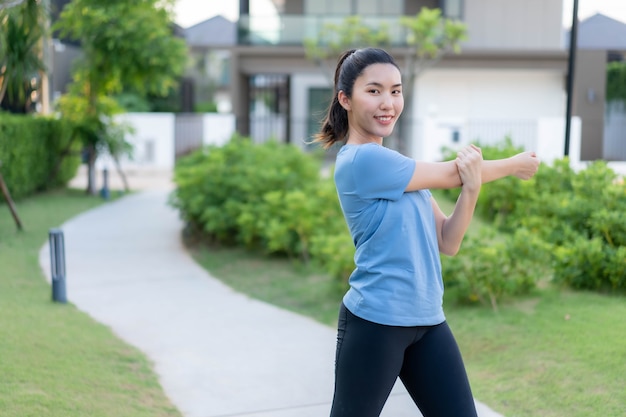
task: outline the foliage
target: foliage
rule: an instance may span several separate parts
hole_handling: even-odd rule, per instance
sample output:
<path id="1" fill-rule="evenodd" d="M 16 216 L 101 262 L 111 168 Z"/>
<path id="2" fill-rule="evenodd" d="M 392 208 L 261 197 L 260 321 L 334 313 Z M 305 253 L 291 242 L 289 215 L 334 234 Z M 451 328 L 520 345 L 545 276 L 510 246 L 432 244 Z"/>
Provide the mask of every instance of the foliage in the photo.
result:
<path id="1" fill-rule="evenodd" d="M 322 265 L 343 281 L 353 267 L 354 248 L 344 222 L 333 181 L 328 178 L 321 178 L 319 160 L 293 146 L 272 142 L 256 145 L 246 138 L 236 137 L 222 147 L 208 147 L 181 160 L 176 168 L 175 181 L 178 186 L 171 203 L 178 208 L 192 230 L 201 230 L 208 239 L 224 244 L 238 244 L 267 254 L 286 255 L 306 262 L 313 260 Z"/>
<path id="2" fill-rule="evenodd" d="M 61 35 L 81 42 L 84 56 L 79 65 L 87 75 L 82 81 L 89 84 L 96 94 L 119 93 L 125 85 L 140 93 L 153 93 L 165 95 L 170 87 L 177 84 L 177 78 L 183 71 L 186 61 L 186 47 L 183 39 L 176 38 L 172 32 L 171 1 L 155 0 L 142 0 L 130 2 L 117 0 L 104 3 L 96 0 L 74 0 L 64 7 L 57 25 Z"/>
<path id="3" fill-rule="evenodd" d="M 342 52 L 350 48 L 369 47 L 386 47 L 391 45 L 391 39 L 388 33 L 389 27 L 385 23 L 381 24 L 377 27 L 373 27 L 369 25 L 358 15 L 352 15 L 344 18 L 342 22 L 336 23 L 331 21 L 322 25 L 317 38 L 306 38 L 304 41 L 305 53 L 308 59 L 312 60 L 325 68 L 325 73 L 330 76 L 329 80 L 332 82 L 334 70 L 334 63 Z"/>
<path id="4" fill-rule="evenodd" d="M 58 107 L 63 115 L 64 119 L 70 121 L 75 127 L 74 135 L 78 137 L 84 148 L 99 151 L 105 151 L 116 157 L 126 154 L 130 154 L 132 150 L 130 146 L 125 140 L 125 134 L 131 131 L 130 126 L 116 121 L 115 115 L 121 114 L 123 110 L 116 99 L 106 96 L 100 96 L 94 103 L 90 103 L 88 94 L 81 94 L 78 90 L 86 85 L 77 83 L 71 85 L 69 94 L 63 95 L 58 101 Z"/>
<path id="5" fill-rule="evenodd" d="M 0 102 L 4 108 L 17 113 L 26 113 L 30 111 L 31 94 L 38 86 L 31 81 L 38 78 L 39 72 L 46 70 L 41 55 L 41 44 L 42 38 L 45 33 L 45 26 L 46 12 L 40 2 L 36 0 L 28 0 L 17 6 L 0 9 L 0 20 L 1 24 L 0 39 Z"/>
<path id="6" fill-rule="evenodd" d="M 626 220 L 623 215 L 626 210 L 626 187 L 622 180 L 617 180 L 615 173 L 602 162 L 595 162 L 586 169 L 572 176 L 565 190 L 549 195 L 544 194 L 548 207 L 542 207 L 536 200 L 529 210 L 536 217 L 539 212 L 555 223 L 549 233 L 544 232 L 545 239 L 556 243 L 559 247 L 555 254 L 555 280 L 575 288 L 624 292 L 626 288 Z"/>
<path id="7" fill-rule="evenodd" d="M 483 229 L 479 236 L 467 236 L 457 256 L 451 257 L 442 257 L 442 265 L 443 275 L 447 286 L 456 289 L 455 293 L 458 299 L 463 302 L 478 302 L 491 306 L 494 310 L 498 311 L 498 300 L 527 294 L 534 290 L 539 280 L 548 276 L 551 271 L 549 267 L 550 261 L 549 254 L 550 246 L 533 233 L 527 229 L 522 228 L 511 234 L 504 234 L 499 240 L 496 236 L 494 229 Z"/>
<path id="8" fill-rule="evenodd" d="M 424 69 L 435 64 L 444 55 L 449 52 L 460 53 L 460 43 L 467 38 L 466 27 L 463 23 L 441 17 L 441 9 L 430 9 L 424 6 L 416 16 L 401 16 L 394 28 L 401 27 L 406 31 L 406 44 L 410 47 L 406 56 L 407 64 L 404 75 L 411 80 Z M 348 49 L 370 46 L 387 47 L 391 46 L 393 40 L 390 34 L 390 27 L 388 23 L 383 22 L 376 26 L 368 25 L 358 16 L 348 16 L 339 24 L 331 22 L 324 24 L 317 38 L 308 38 L 304 40 L 305 51 L 307 58 L 319 64 L 324 63 L 328 67 L 328 61 L 334 62 L 341 53 Z M 331 65 L 331 75 L 333 70 Z"/>
<path id="9" fill-rule="evenodd" d="M 355 250 L 354 243 L 347 228 L 343 231 L 326 235 L 318 234 L 312 238 L 311 250 L 313 258 L 328 271 L 329 274 L 340 282 L 343 289 L 347 289 L 348 285 L 348 279 L 355 268 L 354 260 Z"/>
<path id="10" fill-rule="evenodd" d="M 607 101 L 613 101 L 615 100 L 626 101 L 626 62 L 611 62 L 607 64 L 606 93 L 606 97 Z"/>
<path id="11" fill-rule="evenodd" d="M 18 199 L 38 191 L 65 185 L 76 173 L 80 160 L 78 156 L 79 149 L 72 139 L 72 127 L 68 121 L 35 116 L 0 114 L 0 159 L 2 163 L 0 170 L 13 198 Z"/>
<path id="12" fill-rule="evenodd" d="M 89 154 L 89 174 L 88 191 L 94 194 L 93 173 L 96 156 L 99 151 L 108 150 L 115 158 L 120 155 L 115 152 L 128 150 L 127 146 L 118 142 L 124 136 L 119 126 L 114 126 L 114 115 L 123 109 L 109 97 L 126 89 L 143 97 L 151 95 L 167 95 L 176 84 L 184 69 L 187 54 L 184 39 L 176 38 L 172 32 L 172 0 L 143 0 L 130 2 L 117 0 L 104 3 L 96 0 L 74 0 L 64 7 L 56 27 L 61 35 L 80 42 L 83 49 L 83 55 L 73 73 L 73 83 L 65 99 L 60 101 L 59 108 L 64 117 L 73 117 L 83 119 L 77 122 L 83 142 Z"/>
<path id="13" fill-rule="evenodd" d="M 116 95 L 115 98 L 117 104 L 127 112 L 147 112 L 151 111 L 149 102 L 145 98 L 140 95 L 136 93 L 124 92 Z"/>
<path id="14" fill-rule="evenodd" d="M 333 235 L 345 229 L 342 216 L 333 182 L 327 179 L 323 181 L 315 181 L 297 189 L 281 191 L 270 191 L 265 194 L 261 203 L 246 206 L 238 219 L 243 241 L 248 245 L 255 242 L 261 242 L 265 250 L 270 253 L 285 253 L 290 256 L 297 256 L 307 262 L 311 253 L 312 241 L 321 236 Z"/>
<path id="15" fill-rule="evenodd" d="M 286 193 L 304 188 L 317 181 L 319 174 L 319 164 L 294 146 L 280 144 L 272 140 L 258 146 L 247 138 L 235 136 L 223 147 L 209 146 L 195 152 L 180 160 L 176 166 L 174 179 L 178 186 L 172 202 L 181 212 L 182 217 L 195 229 L 199 229 L 216 241 L 230 244 L 246 242 L 255 245 L 259 234 L 252 230 L 242 234 L 239 225 L 240 217 L 247 207 L 262 204 L 267 193 L 274 192 Z"/>
<path id="16" fill-rule="evenodd" d="M 194 107 L 194 111 L 200 113 L 215 113 L 219 110 L 218 109 L 217 103 L 216 103 L 212 101 L 208 101 L 206 102 L 196 103 Z"/>
<path id="17" fill-rule="evenodd" d="M 441 258 L 445 281 L 461 302 L 479 302 L 497 309 L 499 301 L 527 294 L 549 279 L 575 287 L 617 291 L 626 290 L 626 217 L 626 187 L 604 163 L 597 162 L 578 172 L 571 169 L 568 159 L 554 161 L 552 166 L 543 165 L 533 179 L 523 182 L 516 178 L 507 178 L 483 185 L 476 213 L 493 224 L 464 242 L 458 256 Z M 236 138 L 222 148 L 211 147 L 185 158 L 176 169 L 177 188 L 174 203 L 188 223 L 220 243 L 238 244 L 270 254 L 285 255 L 318 262 L 345 286 L 354 266 L 354 245 L 343 219 L 332 180 L 320 178 L 313 158 L 288 145 L 271 144 L 255 145 L 246 139 Z M 520 151 L 508 139 L 501 144 L 482 147 L 485 159 L 506 158 Z M 442 192 L 455 198 L 459 190 Z M 503 233 L 496 237 L 495 230 Z"/>
<path id="18" fill-rule="evenodd" d="M 412 47 L 409 62 L 415 66 L 407 69 L 407 73 L 417 75 L 440 60 L 444 55 L 451 52 L 457 54 L 461 52 L 460 43 L 468 38 L 466 25 L 458 21 L 442 17 L 441 10 L 437 8 L 433 9 L 423 7 L 417 15 L 412 17 L 404 16 L 400 17 L 400 25 L 407 29 L 407 44 Z"/>
<path id="19" fill-rule="evenodd" d="M 528 198 L 528 194 L 532 192 L 536 180 L 523 181 L 514 177 L 506 177 L 494 182 L 482 185 L 477 205 L 477 213 L 487 219 L 491 219 L 495 225 L 502 225 L 504 218 L 514 211 L 517 205 L 521 204 Z M 483 145 L 479 142 L 475 143 L 482 149 L 483 158 L 486 160 L 505 159 L 523 151 L 521 147 L 514 146 L 511 137 L 506 137 L 503 141 L 499 143 L 491 145 Z M 455 159 L 457 150 L 444 146 L 443 153 L 444 160 L 451 160 Z M 460 193 L 461 189 L 457 188 L 442 191 L 451 199 L 456 201 Z"/>
<path id="20" fill-rule="evenodd" d="M 552 266 L 551 274 L 555 281 L 576 288 L 624 292 L 626 288 L 626 259 L 622 256 L 626 250 L 626 219 L 623 215 L 626 210 L 626 187 L 622 179 L 602 161 L 596 161 L 577 172 L 571 167 L 568 157 L 555 161 L 550 165 L 542 164 L 537 174 L 530 181 L 521 181 L 515 178 L 507 178 L 483 185 L 476 210 L 480 215 L 493 220 L 494 225 L 511 234 L 524 228 L 548 245 L 551 257 L 547 263 Z M 485 159 L 507 157 L 519 151 L 507 140 L 502 147 L 482 146 Z M 446 150 L 447 159 L 453 158 L 453 151 Z M 454 197 L 458 194 L 447 192 Z"/>

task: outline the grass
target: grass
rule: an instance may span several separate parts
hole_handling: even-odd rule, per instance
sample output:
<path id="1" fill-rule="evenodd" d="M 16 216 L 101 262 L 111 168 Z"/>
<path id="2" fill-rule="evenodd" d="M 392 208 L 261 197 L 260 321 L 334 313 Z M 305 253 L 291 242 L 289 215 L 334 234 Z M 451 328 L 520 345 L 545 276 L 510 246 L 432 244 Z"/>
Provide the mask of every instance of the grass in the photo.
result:
<path id="1" fill-rule="evenodd" d="M 622 416 L 626 399 L 626 299 L 581 292 L 557 291 L 549 288 L 534 297 L 505 305 L 497 314 L 488 309 L 447 306 L 447 317 L 463 352 L 476 397 L 508 417 L 538 416 L 553 417 Z"/>
<path id="2" fill-rule="evenodd" d="M 24 231 L 18 232 L 7 206 L 0 204 L 0 366 L 0 414 L 5 417 L 45 417 L 99 416 L 160 417 L 181 415 L 165 396 L 151 365 L 138 350 L 122 342 L 106 327 L 96 322 L 70 304 L 60 304 L 51 302 L 51 290 L 39 266 L 38 252 L 47 239 L 49 228 L 58 227 L 69 218 L 103 203 L 100 198 L 85 196 L 83 191 L 67 190 L 53 192 L 17 202 L 18 213 L 24 226 Z"/>
<path id="3" fill-rule="evenodd" d="M 488 307 L 474 307 L 458 305 L 445 298 L 446 315 L 463 353 L 475 396 L 480 400 L 507 417 L 578 417 L 623 415 L 626 399 L 626 299 L 592 293 L 559 290 L 548 286 L 529 297 L 502 304 L 497 314 Z M 314 267 L 279 259 L 271 259 L 236 248 L 224 248 L 196 245 L 189 247 L 195 259 L 216 277 L 237 290 L 259 299 L 311 317 L 335 328 L 338 305 L 343 295 L 336 282 Z M 438 198 L 443 211 L 450 212 L 453 204 Z M 474 220 L 470 233 L 478 233 L 482 222 Z"/>

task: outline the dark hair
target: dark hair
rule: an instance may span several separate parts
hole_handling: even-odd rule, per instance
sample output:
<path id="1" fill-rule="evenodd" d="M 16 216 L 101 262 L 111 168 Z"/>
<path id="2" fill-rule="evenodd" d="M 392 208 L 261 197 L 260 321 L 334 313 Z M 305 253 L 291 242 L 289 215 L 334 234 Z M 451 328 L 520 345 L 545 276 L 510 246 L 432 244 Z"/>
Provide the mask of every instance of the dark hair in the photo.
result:
<path id="1" fill-rule="evenodd" d="M 347 97 L 351 98 L 355 81 L 369 65 L 381 63 L 386 64 L 391 64 L 399 68 L 392 56 L 384 50 L 377 48 L 365 48 L 361 49 L 352 49 L 345 52 L 339 58 L 335 71 L 333 97 L 328 109 L 327 114 L 322 123 L 321 129 L 319 133 L 315 135 L 314 142 L 320 142 L 325 149 L 331 147 L 336 142 L 344 140 L 348 132 L 348 121 L 347 112 L 340 104 L 338 98 L 339 91 L 343 91 Z"/>

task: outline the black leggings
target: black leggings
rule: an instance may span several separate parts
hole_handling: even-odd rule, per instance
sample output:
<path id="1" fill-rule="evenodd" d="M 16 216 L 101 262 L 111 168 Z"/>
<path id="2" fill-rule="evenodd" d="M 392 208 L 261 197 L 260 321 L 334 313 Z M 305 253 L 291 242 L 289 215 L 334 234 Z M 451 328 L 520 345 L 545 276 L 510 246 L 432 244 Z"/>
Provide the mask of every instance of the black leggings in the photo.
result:
<path id="1" fill-rule="evenodd" d="M 335 388 L 331 417 L 378 417 L 399 375 L 399 377 L 424 417 L 476 417 L 477 413 L 462 358 L 455 340 L 446 322 L 435 326 L 403 327 L 380 325 L 357 317 L 342 304 L 339 317 L 335 374 Z"/>

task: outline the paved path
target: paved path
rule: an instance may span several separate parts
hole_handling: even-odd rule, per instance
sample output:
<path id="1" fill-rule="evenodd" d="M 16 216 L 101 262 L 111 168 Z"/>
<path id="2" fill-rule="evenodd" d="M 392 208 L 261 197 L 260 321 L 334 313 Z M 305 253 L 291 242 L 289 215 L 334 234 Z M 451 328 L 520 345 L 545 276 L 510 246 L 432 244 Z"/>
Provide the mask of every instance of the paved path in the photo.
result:
<path id="1" fill-rule="evenodd" d="M 110 327 L 120 338 L 144 352 L 153 363 L 165 393 L 185 417 L 327 417 L 332 396 L 335 329 L 237 293 L 214 278 L 196 264 L 185 250 L 180 239 L 182 225 L 175 211 L 167 206 L 166 201 L 171 185 L 144 191 L 104 205 L 76 217 L 62 226 L 65 235 L 67 274 L 67 296 L 69 301 L 98 321 Z M 403 388 L 397 385 L 383 412 L 382 417 L 416 417 L 420 415 Z M 49 249 L 46 244 L 40 252 L 40 263 L 49 280 Z M 502 417 L 479 402 L 480 417 Z"/>

